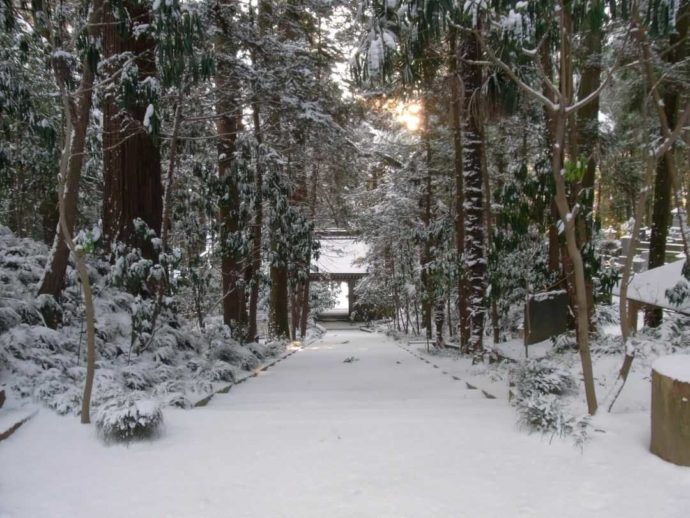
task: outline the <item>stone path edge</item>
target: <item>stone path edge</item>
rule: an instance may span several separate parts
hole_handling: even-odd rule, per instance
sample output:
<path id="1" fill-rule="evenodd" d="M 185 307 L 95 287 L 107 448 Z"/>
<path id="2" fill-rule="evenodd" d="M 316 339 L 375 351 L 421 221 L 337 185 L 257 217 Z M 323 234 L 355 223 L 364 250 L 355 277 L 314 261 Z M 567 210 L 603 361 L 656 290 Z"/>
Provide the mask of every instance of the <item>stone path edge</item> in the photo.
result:
<path id="1" fill-rule="evenodd" d="M 233 382 L 226 385 L 216 390 L 193 404 L 191 408 L 196 408 L 205 407 L 213 398 L 216 394 L 227 394 L 233 386 L 238 385 L 245 382 L 251 378 L 257 377 L 259 373 L 265 371 L 291 356 L 297 352 L 303 349 L 303 347 L 293 348 L 293 349 L 266 363 L 242 376 Z"/>
<path id="2" fill-rule="evenodd" d="M 396 341 L 396 345 L 413 356 L 437 369 L 440 367 L 433 363 L 428 359 L 405 346 L 399 342 Z M 466 388 L 470 390 L 480 390 L 486 399 L 498 399 L 497 397 L 484 389 L 480 389 L 466 381 L 465 382 Z M 464 381 L 456 375 L 451 375 L 451 378 L 456 381 Z M 448 371 L 442 371 L 442 374 L 448 375 Z"/>
<path id="3" fill-rule="evenodd" d="M 0 442 L 6 439 L 13 435 L 21 426 L 27 422 L 37 414 L 38 410 L 32 411 L 32 413 L 20 420 L 15 423 L 7 429 L 0 432 Z"/>

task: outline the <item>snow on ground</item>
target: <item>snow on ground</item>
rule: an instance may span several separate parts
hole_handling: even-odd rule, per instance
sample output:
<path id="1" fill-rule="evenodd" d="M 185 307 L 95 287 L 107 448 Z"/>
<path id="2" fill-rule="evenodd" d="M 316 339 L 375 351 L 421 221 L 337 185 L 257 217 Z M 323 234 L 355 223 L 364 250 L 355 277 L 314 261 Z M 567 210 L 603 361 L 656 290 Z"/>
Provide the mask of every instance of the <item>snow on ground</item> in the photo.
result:
<path id="1" fill-rule="evenodd" d="M 104 446 L 91 426 L 80 425 L 75 417 L 60 417 L 45 409 L 0 447 L 0 516 L 4 518 L 79 517 L 363 517 L 582 517 L 685 517 L 690 506 L 690 471 L 667 463 L 648 453 L 649 419 L 647 412 L 600 416 L 595 424 L 606 432 L 595 434 L 582 453 L 569 442 L 530 435 L 516 429 L 514 411 L 504 399 L 489 400 L 432 365 L 417 359 L 385 336 L 349 331 L 332 331 L 318 341 L 245 384 L 213 399 L 207 407 L 193 410 L 165 409 L 166 430 L 156 441 Z"/>

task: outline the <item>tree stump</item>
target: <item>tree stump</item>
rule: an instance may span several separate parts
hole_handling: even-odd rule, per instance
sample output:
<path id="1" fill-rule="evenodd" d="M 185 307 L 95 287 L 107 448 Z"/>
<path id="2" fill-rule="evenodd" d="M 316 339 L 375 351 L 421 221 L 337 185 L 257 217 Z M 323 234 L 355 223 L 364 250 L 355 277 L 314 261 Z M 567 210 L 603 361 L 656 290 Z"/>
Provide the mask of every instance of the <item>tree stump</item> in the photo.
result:
<path id="1" fill-rule="evenodd" d="M 681 466 L 690 466 L 690 355 L 671 355 L 659 359 L 652 365 L 651 436 L 650 451 L 665 460 Z"/>

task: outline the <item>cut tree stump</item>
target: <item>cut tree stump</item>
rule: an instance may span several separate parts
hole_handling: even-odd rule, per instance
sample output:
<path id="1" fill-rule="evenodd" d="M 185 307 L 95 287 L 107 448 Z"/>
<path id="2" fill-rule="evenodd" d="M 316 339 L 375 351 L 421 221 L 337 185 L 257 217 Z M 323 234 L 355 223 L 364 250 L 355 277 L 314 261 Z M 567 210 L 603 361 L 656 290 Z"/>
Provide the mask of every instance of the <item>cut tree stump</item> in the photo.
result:
<path id="1" fill-rule="evenodd" d="M 650 451 L 665 460 L 681 466 L 690 466 L 690 355 L 672 355 L 658 359 L 652 366 L 651 437 Z"/>

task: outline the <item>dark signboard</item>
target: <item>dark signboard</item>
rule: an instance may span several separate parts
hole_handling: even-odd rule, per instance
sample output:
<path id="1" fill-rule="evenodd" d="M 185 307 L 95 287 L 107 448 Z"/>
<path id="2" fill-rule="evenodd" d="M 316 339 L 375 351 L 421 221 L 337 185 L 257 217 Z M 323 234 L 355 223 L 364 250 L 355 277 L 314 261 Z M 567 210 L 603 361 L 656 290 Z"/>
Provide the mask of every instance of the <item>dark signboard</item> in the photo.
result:
<path id="1" fill-rule="evenodd" d="M 524 329 L 525 327 L 524 342 L 526 346 L 543 341 L 566 331 L 568 323 L 568 310 L 569 300 L 565 289 L 529 295 L 525 307 Z"/>

